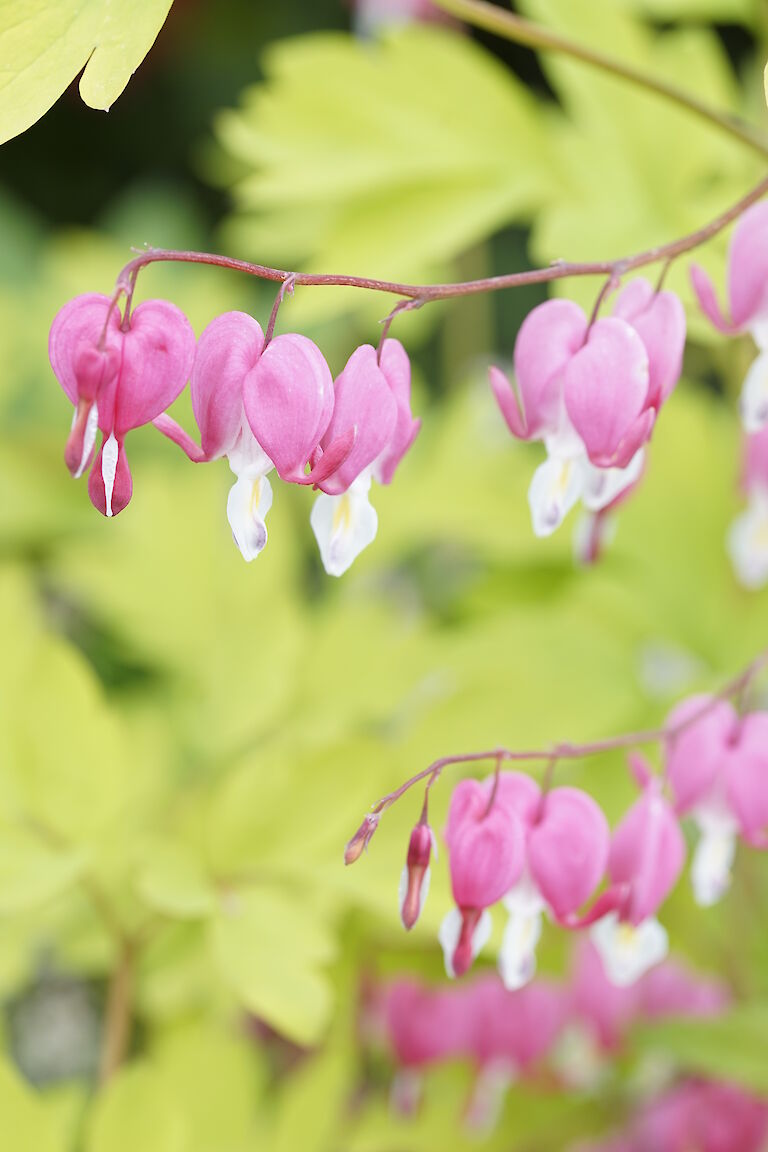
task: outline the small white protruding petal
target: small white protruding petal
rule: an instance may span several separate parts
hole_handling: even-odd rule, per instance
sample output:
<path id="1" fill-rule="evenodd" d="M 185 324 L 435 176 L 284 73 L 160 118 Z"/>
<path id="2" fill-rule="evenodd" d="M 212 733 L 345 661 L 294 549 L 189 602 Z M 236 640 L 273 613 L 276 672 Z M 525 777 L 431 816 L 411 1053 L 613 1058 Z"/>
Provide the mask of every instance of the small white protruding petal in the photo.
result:
<path id="1" fill-rule="evenodd" d="M 691 869 L 691 880 L 696 904 L 706 907 L 716 904 L 730 888 L 732 867 L 735 855 L 738 826 L 734 818 L 725 810 L 700 810 L 694 814 L 701 833 L 694 852 Z"/>
<path id="2" fill-rule="evenodd" d="M 516 1079 L 516 1070 L 512 1061 L 503 1057 L 494 1059 L 482 1065 L 476 1077 L 465 1116 L 465 1123 L 476 1137 L 490 1135 L 496 1128 L 499 1121 L 507 1092 Z"/>
<path id="3" fill-rule="evenodd" d="M 749 326 L 750 333 L 761 352 L 768 351 L 768 313 L 764 312 L 758 314 L 752 321 Z"/>
<path id="4" fill-rule="evenodd" d="M 105 505 L 107 517 L 113 517 L 112 504 L 112 499 L 119 452 L 119 447 L 113 432 L 112 432 L 104 444 L 102 451 L 102 475 L 105 491 Z"/>
<path id="5" fill-rule="evenodd" d="M 668 952 L 668 938 L 666 930 L 655 918 L 649 917 L 636 926 L 620 920 L 617 913 L 610 913 L 597 922 L 590 930 L 590 936 L 600 955 L 607 980 L 619 988 L 634 984 L 644 973 L 664 959 Z"/>
<path id="6" fill-rule="evenodd" d="M 542 915 L 545 905 L 536 887 L 527 874 L 502 898 L 509 915 L 498 956 L 498 969 L 503 983 L 508 990 L 516 990 L 530 982 L 536 972 L 536 948 L 542 932 Z"/>
<path id="7" fill-rule="evenodd" d="M 588 461 L 584 464 L 585 472 L 584 489 L 582 499 L 586 508 L 593 511 L 598 511 L 608 506 L 627 488 L 637 481 L 642 472 L 645 458 L 645 449 L 640 448 L 625 468 L 597 468 Z"/>
<path id="8" fill-rule="evenodd" d="M 96 402 L 94 402 L 88 412 L 83 438 L 83 445 L 80 463 L 74 475 L 75 479 L 80 479 L 91 457 L 98 430 L 98 411 Z M 72 428 L 74 428 L 77 421 L 78 410 L 76 407 L 73 415 Z"/>
<path id="9" fill-rule="evenodd" d="M 272 505 L 272 489 L 269 481 L 265 475 L 253 477 L 248 472 L 240 476 L 230 490 L 227 502 L 227 515 L 234 539 L 244 559 L 250 562 L 261 552 L 266 544 L 268 536 L 265 519 Z"/>
<path id="10" fill-rule="evenodd" d="M 584 462 L 583 458 L 551 456 L 534 471 L 528 493 L 534 534 L 538 537 L 547 537 L 555 531 L 582 495 L 584 483 Z"/>
<path id="11" fill-rule="evenodd" d="M 763 587 L 768 581 L 768 493 L 760 489 L 756 489 L 750 495 L 748 507 L 731 525 L 727 537 L 727 547 L 737 578 L 744 587 L 754 589 Z"/>
<path id="12" fill-rule="evenodd" d="M 753 433 L 758 431 L 768 423 L 768 351 L 762 351 L 753 362 L 747 372 L 742 389 L 740 401 L 740 410 L 743 426 L 748 433 Z"/>
<path id="13" fill-rule="evenodd" d="M 398 891 L 398 901 L 400 918 L 402 918 L 403 908 L 408 890 L 408 865 L 405 864 L 401 873 Z M 419 895 L 419 909 L 418 916 L 420 917 L 423 911 L 429 891 L 431 876 L 431 869 L 428 865 L 423 875 Z"/>
<path id="14" fill-rule="evenodd" d="M 377 515 L 368 498 L 371 482 L 370 472 L 366 472 L 357 478 L 346 492 L 339 495 L 318 494 L 310 515 L 310 523 L 318 544 L 324 568 L 329 575 L 340 577 L 348 569 L 355 559 L 375 538 L 378 524 Z"/>
<path id="15" fill-rule="evenodd" d="M 607 1071 L 605 1059 L 594 1031 L 578 1022 L 573 1022 L 566 1026 L 557 1041 L 552 1058 L 552 1066 L 570 1088 L 584 1091 L 594 1091 L 605 1081 Z"/>
<path id="16" fill-rule="evenodd" d="M 461 935 L 462 921 L 462 915 L 459 909 L 454 907 L 446 914 L 439 928 L 438 939 L 443 951 L 446 974 L 451 978 L 455 978 L 455 973 L 453 967 L 453 956 Z M 486 908 L 482 913 L 476 925 L 472 939 L 472 959 L 476 958 L 489 939 L 492 931 L 492 923 L 490 915 Z"/>

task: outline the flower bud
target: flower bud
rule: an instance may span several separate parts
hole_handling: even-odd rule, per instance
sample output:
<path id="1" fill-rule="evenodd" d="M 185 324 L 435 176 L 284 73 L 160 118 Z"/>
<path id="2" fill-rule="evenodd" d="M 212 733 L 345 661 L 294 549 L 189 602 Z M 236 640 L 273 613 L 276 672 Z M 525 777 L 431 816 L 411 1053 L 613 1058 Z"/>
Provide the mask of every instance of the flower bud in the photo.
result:
<path id="1" fill-rule="evenodd" d="M 364 849 L 366 849 L 378 826 L 380 817 L 378 813 L 368 813 L 353 837 L 347 843 L 344 854 L 344 861 L 347 866 L 358 860 Z"/>
<path id="2" fill-rule="evenodd" d="M 432 831 L 427 823 L 421 822 L 414 827 L 410 837 L 406 863 L 402 875 L 400 889 L 400 914 L 404 926 L 408 931 L 413 927 L 420 915 L 429 890 L 430 871 L 429 867 L 432 843 Z"/>

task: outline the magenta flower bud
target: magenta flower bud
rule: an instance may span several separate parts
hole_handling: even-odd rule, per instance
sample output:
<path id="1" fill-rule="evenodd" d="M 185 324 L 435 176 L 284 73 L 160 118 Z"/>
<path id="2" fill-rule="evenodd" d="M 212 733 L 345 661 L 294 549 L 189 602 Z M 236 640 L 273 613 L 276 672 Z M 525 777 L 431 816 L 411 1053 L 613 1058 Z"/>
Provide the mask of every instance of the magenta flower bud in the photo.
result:
<path id="1" fill-rule="evenodd" d="M 400 894 L 400 912 L 403 925 L 408 931 L 414 926 L 420 915 L 428 894 L 430 877 L 430 860 L 433 838 L 432 830 L 426 822 L 419 822 L 412 831 L 409 842 L 406 862 L 401 879 Z"/>
<path id="2" fill-rule="evenodd" d="M 680 732 L 666 739 L 666 771 L 675 799 L 677 812 L 683 816 L 708 797 L 716 787 L 726 759 L 738 733 L 738 714 L 728 701 L 717 701 L 711 696 L 700 694 L 686 699 L 671 712 L 665 725 L 672 729 L 686 723 Z"/>
<path id="3" fill-rule="evenodd" d="M 356 862 L 362 854 L 363 850 L 367 850 L 369 843 L 377 829 L 380 817 L 378 813 L 369 813 L 365 818 L 353 837 L 347 843 L 344 854 L 344 861 L 346 865 Z"/>

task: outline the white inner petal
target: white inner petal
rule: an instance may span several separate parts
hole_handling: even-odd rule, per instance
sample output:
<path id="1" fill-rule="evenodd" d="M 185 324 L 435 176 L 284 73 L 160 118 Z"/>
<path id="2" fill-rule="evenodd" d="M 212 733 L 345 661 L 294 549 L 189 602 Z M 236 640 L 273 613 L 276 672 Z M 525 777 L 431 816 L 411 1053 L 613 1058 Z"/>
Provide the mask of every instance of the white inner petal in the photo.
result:
<path id="1" fill-rule="evenodd" d="M 768 351 L 762 351 L 753 362 L 747 372 L 742 389 L 740 401 L 740 410 L 743 424 L 747 432 L 758 432 L 768 421 Z"/>
<path id="2" fill-rule="evenodd" d="M 585 479 L 585 457 L 566 457 L 551 455 L 534 472 L 528 492 L 528 497 L 534 534 L 539 537 L 549 536 L 556 530 L 582 495 Z"/>
<path id="3" fill-rule="evenodd" d="M 625 468 L 597 468 L 587 460 L 585 464 L 585 477 L 583 499 L 584 506 L 593 511 L 598 511 L 608 506 L 628 487 L 638 479 L 642 472 L 645 455 L 645 448 L 640 448 Z"/>
<path id="4" fill-rule="evenodd" d="M 227 502 L 227 514 L 234 539 L 245 561 L 252 561 L 263 549 L 266 544 L 268 536 L 265 521 L 266 516 L 271 507 L 273 497 L 270 483 L 265 475 L 253 476 L 248 469 L 244 474 L 240 476 L 230 490 Z"/>
<path id="5" fill-rule="evenodd" d="M 531 879 L 526 875 L 503 897 L 503 902 L 509 913 L 508 921 L 504 931 L 498 958 L 498 968 L 502 981 L 508 990 L 518 989 L 530 982 L 536 972 L 536 948 L 542 932 L 542 914 L 545 904 Z"/>
<path id="6" fill-rule="evenodd" d="M 636 926 L 619 920 L 618 913 L 610 913 L 597 922 L 590 930 L 590 935 L 600 955 L 607 980 L 621 988 L 633 984 L 649 969 L 664 959 L 668 951 L 668 938 L 666 930 L 655 918 L 648 918 Z"/>
<path id="7" fill-rule="evenodd" d="M 98 411 L 96 402 L 94 402 L 89 409 L 84 432 L 82 453 L 80 463 L 74 477 L 75 479 L 79 479 L 82 475 L 89 461 L 96 439 L 98 428 Z M 77 409 L 75 409 L 75 415 L 73 419 L 73 428 L 77 418 Z"/>
<path id="8" fill-rule="evenodd" d="M 735 855 L 738 826 L 732 815 L 725 808 L 700 808 L 693 814 L 700 831 L 700 836 L 694 852 L 691 870 L 691 880 L 696 903 L 702 906 L 711 906 L 718 902 L 730 887 L 732 867 Z"/>
<path id="9" fill-rule="evenodd" d="M 438 933 L 438 939 L 443 951 L 446 974 L 451 978 L 455 978 L 455 973 L 453 967 L 453 956 L 460 937 L 462 924 L 462 915 L 459 909 L 454 907 L 446 915 L 441 923 Z M 472 939 L 472 957 L 475 958 L 489 940 L 492 928 L 491 916 L 486 908 L 482 913 L 475 928 Z"/>
<path id="10" fill-rule="evenodd" d="M 329 575 L 340 576 L 347 571 L 355 559 L 375 538 L 378 524 L 376 511 L 369 502 L 369 492 L 371 484 L 370 469 L 357 478 L 346 492 L 336 496 L 320 493 L 313 506 L 310 517 L 310 523 L 318 544 L 324 568 Z"/>
<path id="11" fill-rule="evenodd" d="M 113 432 L 109 437 L 102 448 L 102 475 L 105 491 L 105 499 L 106 517 L 112 517 L 112 499 L 118 459 L 119 448 Z"/>
<path id="12" fill-rule="evenodd" d="M 755 489 L 750 495 L 748 507 L 731 525 L 727 538 L 727 548 L 737 577 L 741 584 L 747 588 L 756 589 L 768 584 L 768 493 L 760 489 Z"/>

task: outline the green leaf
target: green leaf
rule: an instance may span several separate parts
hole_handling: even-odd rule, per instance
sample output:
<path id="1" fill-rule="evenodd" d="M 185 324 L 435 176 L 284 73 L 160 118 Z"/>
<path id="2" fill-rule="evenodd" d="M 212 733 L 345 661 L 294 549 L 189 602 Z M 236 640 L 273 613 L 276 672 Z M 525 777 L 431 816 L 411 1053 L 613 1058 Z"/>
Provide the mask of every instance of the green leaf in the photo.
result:
<path id="1" fill-rule="evenodd" d="M 142 0 L 129 6 L 114 5 L 107 0 L 11 0 L 3 4 L 0 21 L 0 143 L 22 133 L 47 111 L 85 65 L 80 82 L 80 94 L 89 107 L 107 110 L 119 96 L 151 47 L 167 16 L 173 0 Z"/>
<path id="2" fill-rule="evenodd" d="M 762 1094 L 768 1094 L 768 1062 L 765 1055 L 765 1039 L 768 1026 L 768 1003 L 741 1005 L 724 1016 L 698 1019 L 689 1017 L 668 1019 L 638 1028 L 633 1034 L 633 1047 L 639 1053 L 672 1062 L 686 1072 L 733 1081 Z"/>
<path id="3" fill-rule="evenodd" d="M 266 83 L 245 92 L 240 110 L 220 115 L 217 127 L 219 143 L 242 167 L 235 191 L 238 212 L 228 230 L 228 243 L 263 260 L 306 265 L 311 269 L 332 268 L 401 280 L 422 277 L 509 221 L 530 215 L 548 189 L 547 143 L 533 100 L 514 76 L 468 37 L 442 29 L 414 26 L 373 45 L 351 36 L 324 34 L 291 39 L 271 48 L 265 58 Z M 340 296 L 325 293 L 308 293 L 294 305 L 324 316 L 338 310 Z M 352 299 L 357 308 L 363 304 L 359 294 Z M 381 300 L 369 304 L 381 311 Z"/>
<path id="4" fill-rule="evenodd" d="M 65 1152 L 66 1147 L 59 1116 L 56 1111 L 47 1108 L 44 1100 L 25 1084 L 11 1067 L 3 1061 L 0 1065 L 0 1113 L 3 1130 L 14 1152 Z"/>
<path id="5" fill-rule="evenodd" d="M 215 899 L 215 891 L 205 872 L 202 862 L 186 846 L 176 843 L 167 843 L 154 846 L 143 861 L 137 879 L 137 889 L 142 899 L 154 909 L 170 916 L 181 918 L 197 918 L 206 916 L 212 911 Z"/>
<path id="6" fill-rule="evenodd" d="M 32 835 L 8 827 L 0 829 L 0 915 L 12 914 L 44 903 L 68 889 L 84 871 L 87 857 L 79 851 L 59 851 L 46 845 Z"/>
<path id="7" fill-rule="evenodd" d="M 212 923 L 211 937 L 213 953 L 222 975 L 243 1005 L 289 1038 L 301 1044 L 313 1044 L 321 1038 L 329 1021 L 332 1005 L 331 985 L 323 968 L 333 956 L 335 943 L 321 911 L 311 899 L 301 900 L 288 890 L 263 887 L 246 892 L 232 891 Z"/>
<path id="8" fill-rule="evenodd" d="M 181 1106 L 169 1098 L 162 1084 L 149 1064 L 137 1064 L 121 1070 L 97 1099 L 91 1115 L 86 1147 L 88 1152 L 161 1152 L 184 1152 L 186 1147 L 184 1114 Z"/>

